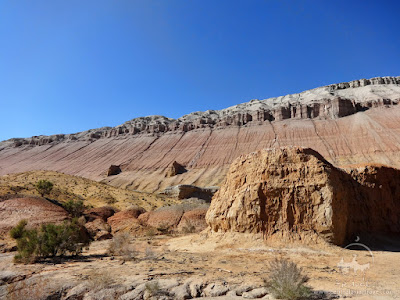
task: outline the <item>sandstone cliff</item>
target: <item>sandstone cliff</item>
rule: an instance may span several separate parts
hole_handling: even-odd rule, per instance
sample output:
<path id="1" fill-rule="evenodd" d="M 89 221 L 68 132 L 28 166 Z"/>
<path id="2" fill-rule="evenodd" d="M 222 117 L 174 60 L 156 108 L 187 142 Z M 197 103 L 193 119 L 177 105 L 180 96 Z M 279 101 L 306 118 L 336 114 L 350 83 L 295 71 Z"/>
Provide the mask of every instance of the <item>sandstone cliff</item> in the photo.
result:
<path id="1" fill-rule="evenodd" d="M 294 147 L 292 148 L 268 149 L 241 156 L 232 163 L 222 187 L 215 195 L 206 216 L 206 220 L 212 230 L 226 232 L 263 233 L 266 239 L 300 240 L 321 239 L 335 244 L 341 245 L 357 235 L 379 233 L 400 234 L 400 188 L 398 184 L 400 177 L 400 170 L 384 167 L 367 166 L 352 170 L 350 174 L 333 166 L 314 150 Z"/>
<path id="2" fill-rule="evenodd" d="M 231 162 L 240 155 L 265 148 L 295 145 L 314 148 L 335 165 L 342 166 L 348 164 L 371 162 L 381 163 L 400 167 L 400 109 L 398 105 L 400 98 L 400 77 L 383 77 L 367 80 L 365 79 L 322 87 L 296 94 L 262 100 L 255 100 L 218 111 L 195 112 L 175 120 L 160 116 L 153 116 L 134 119 L 116 127 L 105 127 L 74 134 L 32 137 L 25 139 L 12 139 L 0 143 L 0 175 L 37 169 L 52 170 L 99 180 L 103 180 L 114 185 L 135 189 L 151 191 L 160 191 L 169 186 L 181 184 L 192 184 L 200 186 L 215 186 L 221 183 Z M 165 178 L 168 169 L 175 160 L 185 167 L 186 172 Z M 120 166 L 122 172 L 117 175 L 105 178 L 110 165 Z"/>

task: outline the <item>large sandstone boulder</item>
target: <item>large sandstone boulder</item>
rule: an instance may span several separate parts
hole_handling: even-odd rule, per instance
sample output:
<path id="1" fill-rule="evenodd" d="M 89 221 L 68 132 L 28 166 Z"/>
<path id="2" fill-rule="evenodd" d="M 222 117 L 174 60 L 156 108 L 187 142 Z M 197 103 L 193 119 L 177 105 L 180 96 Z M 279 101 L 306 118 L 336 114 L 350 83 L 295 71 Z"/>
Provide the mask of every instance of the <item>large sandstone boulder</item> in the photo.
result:
<path id="1" fill-rule="evenodd" d="M 400 171 L 391 168 L 391 179 L 384 176 L 379 179 L 374 170 L 366 173 L 353 171 L 352 175 L 334 167 L 315 151 L 308 148 L 283 148 L 264 150 L 241 156 L 232 163 L 222 188 L 215 194 L 205 219 L 213 231 L 230 231 L 254 233 L 263 233 L 265 238 L 294 239 L 321 238 L 326 241 L 340 245 L 357 234 L 381 232 L 400 234 L 400 200 L 398 187 Z"/>
<path id="2" fill-rule="evenodd" d="M 26 219 L 29 227 L 37 227 L 42 224 L 53 223 L 60 223 L 68 218 L 68 213 L 63 208 L 48 201 L 43 198 L 29 197 L 25 198 L 16 198 L 0 202 L 0 234 L 3 234 L 7 232 L 13 227 L 17 225 L 21 220 Z"/>
<path id="3" fill-rule="evenodd" d="M 142 224 L 139 222 L 138 217 L 146 212 L 143 208 L 139 207 L 134 207 L 136 208 L 131 208 L 126 210 L 115 213 L 112 217 L 108 218 L 107 222 L 111 227 L 111 231 L 114 236 L 117 232 L 128 231 L 133 234 L 141 231 L 143 228 Z"/>
<path id="4" fill-rule="evenodd" d="M 208 208 L 208 205 L 204 206 L 202 206 L 185 212 L 182 217 L 178 225 L 178 231 L 187 232 L 198 232 L 205 229 L 207 226 L 207 224 L 205 220 L 205 216 L 207 212 Z"/>

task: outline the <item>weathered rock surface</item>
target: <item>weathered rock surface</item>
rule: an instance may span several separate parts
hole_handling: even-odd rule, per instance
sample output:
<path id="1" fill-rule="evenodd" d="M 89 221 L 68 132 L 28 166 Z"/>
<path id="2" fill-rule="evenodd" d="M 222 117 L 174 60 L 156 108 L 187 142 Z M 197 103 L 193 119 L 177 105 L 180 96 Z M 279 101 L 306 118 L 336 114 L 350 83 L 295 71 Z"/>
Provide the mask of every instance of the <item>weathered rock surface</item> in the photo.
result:
<path id="1" fill-rule="evenodd" d="M 40 136 L 24 139 L 12 139 L 0 143 L 0 175 L 39 169 L 52 170 L 104 181 L 115 185 L 139 190 L 160 191 L 167 187 L 182 184 L 193 184 L 199 186 L 213 186 L 221 183 L 231 162 L 240 155 L 265 148 L 288 146 L 313 147 L 330 162 L 337 166 L 352 164 L 374 162 L 400 167 L 400 108 L 397 104 L 400 99 L 400 77 L 384 77 L 380 78 L 365 79 L 322 87 L 296 94 L 262 100 L 254 100 L 218 111 L 195 112 L 175 120 L 160 116 L 153 116 L 134 119 L 114 128 L 106 127 L 68 135 Z M 178 176 L 164 177 L 173 160 L 186 167 L 187 171 Z M 111 165 L 119 166 L 123 172 L 117 175 L 106 177 L 104 172 Z"/>
<path id="2" fill-rule="evenodd" d="M 368 167 L 351 171 L 350 174 L 336 168 L 328 162 L 317 152 L 311 149 L 294 148 L 268 149 L 241 156 L 232 163 L 224 183 L 221 188 L 215 195 L 206 216 L 206 221 L 214 231 L 229 231 L 255 233 L 262 232 L 267 239 L 280 238 L 303 240 L 319 238 L 340 245 L 357 234 L 368 233 L 400 233 L 400 188 L 396 184 L 400 179 L 400 170 L 384 167 Z"/>
<path id="3" fill-rule="evenodd" d="M 92 221 L 85 224 L 85 227 L 90 236 L 95 240 L 101 240 L 108 239 L 112 238 L 110 225 L 100 218 L 97 218 Z"/>
<path id="4" fill-rule="evenodd" d="M 139 222 L 138 217 L 146 211 L 142 208 L 138 207 L 137 208 L 133 208 L 116 213 L 111 217 L 107 220 L 108 224 L 111 226 L 111 230 L 113 235 L 119 232 L 128 231 L 132 234 L 136 232 L 140 232 L 143 225 Z"/>
<path id="5" fill-rule="evenodd" d="M 178 231 L 189 232 L 198 232 L 206 228 L 207 224 L 205 220 L 205 216 L 207 212 L 208 208 L 208 206 L 201 206 L 203 207 L 196 208 L 192 210 L 186 211 L 183 215 L 178 225 Z"/>
<path id="6" fill-rule="evenodd" d="M 68 214 L 63 208 L 48 201 L 42 198 L 36 198 L 33 197 L 29 198 L 16 198 L 0 202 L 0 233 L 3 234 L 9 231 L 12 227 L 16 226 L 19 222 L 24 219 L 28 221 L 28 226 L 37 227 L 42 224 L 53 223 L 60 223 L 68 218 Z"/>

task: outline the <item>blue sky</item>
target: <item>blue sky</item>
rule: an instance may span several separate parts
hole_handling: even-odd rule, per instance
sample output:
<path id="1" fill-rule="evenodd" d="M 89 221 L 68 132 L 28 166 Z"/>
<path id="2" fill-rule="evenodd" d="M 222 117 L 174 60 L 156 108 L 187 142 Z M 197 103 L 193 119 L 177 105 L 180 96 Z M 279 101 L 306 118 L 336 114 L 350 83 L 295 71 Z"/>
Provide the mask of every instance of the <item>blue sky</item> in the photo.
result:
<path id="1" fill-rule="evenodd" d="M 220 109 L 256 98 L 261 99 L 298 92 L 327 84 L 377 76 L 400 76 L 400 5 L 398 1 L 345 1 L 191 0 L 124 0 L 12 1 L 0 1 L 0 140 L 44 134 L 70 133 L 103 126 L 115 126 L 135 117 L 157 114 L 175 118 L 194 111 L 212 109 Z"/>

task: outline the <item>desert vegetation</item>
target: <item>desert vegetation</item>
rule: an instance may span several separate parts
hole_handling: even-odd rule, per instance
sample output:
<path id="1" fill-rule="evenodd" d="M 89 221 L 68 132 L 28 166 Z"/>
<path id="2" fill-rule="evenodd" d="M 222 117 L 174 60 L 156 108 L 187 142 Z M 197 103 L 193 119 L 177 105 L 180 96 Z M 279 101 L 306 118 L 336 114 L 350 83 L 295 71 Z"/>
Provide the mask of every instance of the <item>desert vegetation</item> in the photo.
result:
<path id="1" fill-rule="evenodd" d="M 71 221 L 67 221 L 60 225 L 52 224 L 44 224 L 38 229 L 28 229 L 26 220 L 20 221 L 18 225 L 13 228 L 10 232 L 10 236 L 16 240 L 18 253 L 14 258 L 15 262 L 32 263 L 45 258 L 68 255 L 79 255 L 82 251 L 83 247 L 88 246 L 90 242 L 90 240 L 82 229 L 82 226 L 76 218 Z"/>
<path id="2" fill-rule="evenodd" d="M 278 299 L 293 300 L 308 299 L 312 293 L 312 291 L 310 287 L 305 284 L 309 281 L 309 278 L 302 274 L 302 270 L 293 262 L 289 260 L 285 259 L 276 259 L 269 263 L 269 277 L 264 280 L 265 285 L 271 294 Z"/>
<path id="3" fill-rule="evenodd" d="M 54 185 L 51 181 L 45 180 L 40 180 L 36 183 L 35 187 L 38 193 L 43 197 L 46 195 L 50 194 L 50 193 L 52 190 Z"/>

